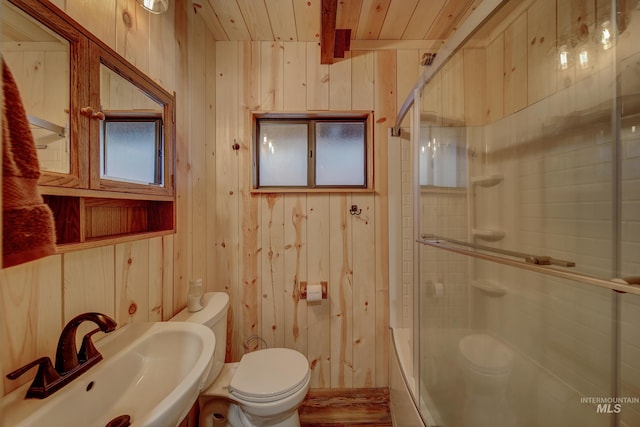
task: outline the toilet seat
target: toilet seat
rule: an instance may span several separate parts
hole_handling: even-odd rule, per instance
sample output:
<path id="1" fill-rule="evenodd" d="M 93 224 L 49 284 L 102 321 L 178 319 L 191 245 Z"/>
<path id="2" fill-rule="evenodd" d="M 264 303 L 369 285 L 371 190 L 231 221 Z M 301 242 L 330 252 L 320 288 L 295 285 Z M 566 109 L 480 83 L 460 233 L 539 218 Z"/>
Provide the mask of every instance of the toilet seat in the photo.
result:
<path id="1" fill-rule="evenodd" d="M 478 372 L 490 375 L 497 375 L 509 373 L 511 371 L 513 355 L 510 349 L 494 338 L 485 334 L 474 334 L 466 336 L 459 341 L 459 349 L 464 361 L 473 369 Z"/>
<path id="2" fill-rule="evenodd" d="M 310 371 L 307 359 L 300 353 L 294 350 L 283 348 L 274 348 L 261 350 L 246 354 L 242 358 L 234 375 L 230 382 L 229 391 L 235 398 L 249 402 L 264 403 L 278 401 L 296 393 L 307 384 L 310 377 Z"/>

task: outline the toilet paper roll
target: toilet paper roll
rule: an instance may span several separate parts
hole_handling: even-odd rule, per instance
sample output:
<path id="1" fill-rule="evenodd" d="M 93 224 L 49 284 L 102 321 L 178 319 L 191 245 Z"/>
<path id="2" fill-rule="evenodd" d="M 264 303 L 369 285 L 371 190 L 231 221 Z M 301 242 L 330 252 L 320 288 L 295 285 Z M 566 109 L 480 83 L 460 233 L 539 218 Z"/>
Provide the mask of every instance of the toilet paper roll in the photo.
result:
<path id="1" fill-rule="evenodd" d="M 200 415 L 199 426 L 204 427 L 225 426 L 230 425 L 227 423 L 229 415 L 230 403 L 227 401 L 220 399 L 213 399 L 203 404 L 200 411 Z"/>
<path id="2" fill-rule="evenodd" d="M 307 302 L 313 302 L 322 301 L 322 288 L 321 284 L 312 284 L 307 286 Z"/>

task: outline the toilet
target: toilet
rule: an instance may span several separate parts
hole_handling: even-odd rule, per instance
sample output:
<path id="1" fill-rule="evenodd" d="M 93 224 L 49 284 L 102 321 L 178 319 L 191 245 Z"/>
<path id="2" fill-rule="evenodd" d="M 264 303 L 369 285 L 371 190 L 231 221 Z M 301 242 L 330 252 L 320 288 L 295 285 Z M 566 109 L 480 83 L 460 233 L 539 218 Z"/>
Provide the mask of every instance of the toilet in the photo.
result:
<path id="1" fill-rule="evenodd" d="M 196 312 L 190 312 L 185 308 L 170 320 L 200 323 L 212 329 L 216 338 L 216 343 L 212 365 L 200 395 L 200 426 L 259 427 L 263 426 L 276 427 L 300 427 L 298 408 L 304 399 L 308 390 L 311 374 L 308 361 L 305 356 L 294 350 L 283 348 L 273 348 L 258 350 L 244 355 L 238 363 L 224 363 L 229 295 L 223 292 L 204 293 L 202 304 L 204 308 Z"/>
<path id="2" fill-rule="evenodd" d="M 516 425 L 515 413 L 511 410 L 507 397 L 507 388 L 513 364 L 513 353 L 507 346 L 491 336 L 486 334 L 470 334 L 460 339 L 458 344 L 459 358 L 466 390 L 466 398 L 463 415 L 465 427 L 510 427 Z"/>

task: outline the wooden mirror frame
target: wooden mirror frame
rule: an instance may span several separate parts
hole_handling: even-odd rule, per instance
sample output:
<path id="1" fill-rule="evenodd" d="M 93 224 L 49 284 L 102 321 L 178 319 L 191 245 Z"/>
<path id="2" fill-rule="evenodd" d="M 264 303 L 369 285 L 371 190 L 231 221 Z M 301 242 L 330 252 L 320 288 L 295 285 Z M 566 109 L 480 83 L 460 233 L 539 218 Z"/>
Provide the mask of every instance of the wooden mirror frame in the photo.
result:
<path id="1" fill-rule="evenodd" d="M 175 153 L 175 96 L 160 86 L 48 0 L 7 0 L 56 34 L 69 41 L 70 49 L 70 101 L 69 110 L 70 166 L 68 174 L 48 171 L 42 171 L 39 184 L 43 186 L 75 188 L 153 195 L 173 196 L 175 187 L 174 171 Z M 99 123 L 95 116 L 86 113 L 88 107 L 95 112 L 100 112 L 100 64 L 103 64 L 141 90 L 149 97 L 163 106 L 164 144 L 164 184 L 160 186 L 127 183 L 100 178 L 100 168 Z"/>

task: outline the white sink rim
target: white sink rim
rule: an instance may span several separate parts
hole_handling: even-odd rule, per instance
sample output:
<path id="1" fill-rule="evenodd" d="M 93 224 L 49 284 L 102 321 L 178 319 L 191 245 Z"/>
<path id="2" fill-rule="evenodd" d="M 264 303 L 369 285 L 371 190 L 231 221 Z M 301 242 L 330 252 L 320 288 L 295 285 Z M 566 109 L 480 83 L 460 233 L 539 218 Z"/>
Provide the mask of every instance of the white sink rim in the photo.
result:
<path id="1" fill-rule="evenodd" d="M 108 376 L 107 370 L 120 368 L 114 367 L 125 358 L 149 343 L 144 341 L 154 338 L 162 338 L 159 334 L 188 333 L 202 346 L 199 352 L 177 384 L 163 397 L 158 397 L 152 408 L 143 414 L 138 413 L 130 414 L 136 426 L 167 426 L 173 424 L 173 420 L 180 421 L 187 413 L 199 394 L 210 369 L 215 345 L 215 336 L 210 329 L 200 324 L 183 322 L 143 322 L 126 325 L 109 334 L 95 343 L 104 359 L 64 387 L 45 399 L 24 399 L 25 393 L 31 381 L 3 397 L 0 403 L 4 423 L 17 427 L 29 427 L 41 425 L 41 420 L 46 419 L 48 425 L 63 425 L 65 421 L 48 418 L 60 405 L 70 406 L 68 402 L 73 402 L 75 397 L 78 401 L 86 392 L 87 383 L 93 382 L 91 378 Z M 105 414 L 96 414 L 95 418 L 87 421 L 86 426 L 104 426 L 109 420 L 125 414 L 111 408 L 105 408 Z M 176 348 L 179 356 L 183 353 L 184 348 Z"/>

